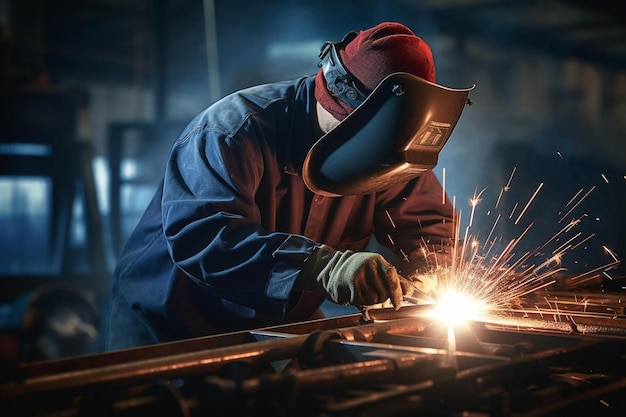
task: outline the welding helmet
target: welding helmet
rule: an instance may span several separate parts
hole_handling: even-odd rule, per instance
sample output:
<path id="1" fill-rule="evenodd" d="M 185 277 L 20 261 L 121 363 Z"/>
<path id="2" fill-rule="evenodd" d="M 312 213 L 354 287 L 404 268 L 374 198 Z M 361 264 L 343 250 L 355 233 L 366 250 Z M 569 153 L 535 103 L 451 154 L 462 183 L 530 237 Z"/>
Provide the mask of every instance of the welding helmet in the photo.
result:
<path id="1" fill-rule="evenodd" d="M 317 141 L 307 153 L 303 166 L 303 179 L 308 188 L 317 194 L 335 196 L 373 193 L 416 177 L 434 167 L 438 160 L 438 155 L 454 129 L 473 87 L 462 89 L 451 89 L 435 83 L 434 65 L 428 45 L 404 26 L 394 23 L 385 23 L 358 34 L 351 32 L 340 42 L 326 42 L 320 51 L 320 70 L 316 77 L 316 98 L 320 104 L 341 122 Z"/>

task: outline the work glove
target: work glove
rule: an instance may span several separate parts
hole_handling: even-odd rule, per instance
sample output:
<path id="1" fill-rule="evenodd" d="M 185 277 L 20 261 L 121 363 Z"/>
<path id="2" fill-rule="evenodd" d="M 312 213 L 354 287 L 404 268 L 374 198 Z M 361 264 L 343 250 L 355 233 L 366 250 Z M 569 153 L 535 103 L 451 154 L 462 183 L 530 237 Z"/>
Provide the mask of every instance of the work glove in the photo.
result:
<path id="1" fill-rule="evenodd" d="M 306 260 L 295 284 L 296 288 L 317 293 L 338 304 L 344 305 L 367 306 L 382 303 L 389 299 L 395 309 L 399 309 L 403 296 L 411 293 L 413 288 L 411 281 L 398 275 L 395 267 L 386 261 L 384 257 L 377 253 L 367 252 L 337 251 L 326 245 L 321 245 Z"/>

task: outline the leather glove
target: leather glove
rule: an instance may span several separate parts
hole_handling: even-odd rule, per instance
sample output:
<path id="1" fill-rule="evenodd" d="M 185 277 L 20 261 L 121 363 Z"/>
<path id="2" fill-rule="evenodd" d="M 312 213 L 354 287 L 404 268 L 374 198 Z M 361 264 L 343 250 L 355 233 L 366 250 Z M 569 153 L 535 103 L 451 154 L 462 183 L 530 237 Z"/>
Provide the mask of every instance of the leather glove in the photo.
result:
<path id="1" fill-rule="evenodd" d="M 410 281 L 402 278 L 398 275 L 395 267 L 388 263 L 383 256 L 377 253 L 367 252 L 337 251 L 326 245 L 320 245 L 309 257 L 305 262 L 296 282 L 295 287 L 305 291 L 311 291 L 323 295 L 330 300 L 338 304 L 346 305 L 367 306 L 382 303 L 389 299 L 396 310 L 401 306 L 403 295 L 411 291 L 412 285 Z"/>

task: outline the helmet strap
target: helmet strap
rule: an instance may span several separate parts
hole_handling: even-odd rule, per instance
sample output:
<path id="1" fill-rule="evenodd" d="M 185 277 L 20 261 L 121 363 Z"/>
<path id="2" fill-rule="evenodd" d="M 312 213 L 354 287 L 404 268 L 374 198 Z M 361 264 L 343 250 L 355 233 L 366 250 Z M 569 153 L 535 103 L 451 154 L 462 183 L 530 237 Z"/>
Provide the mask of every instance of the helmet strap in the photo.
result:
<path id="1" fill-rule="evenodd" d="M 367 95 L 358 88 L 356 79 L 343 66 L 337 50 L 337 45 L 343 46 L 348 43 L 357 36 L 357 32 L 351 31 L 339 42 L 326 41 L 320 50 L 319 55 L 320 61 L 319 65 L 322 71 L 326 84 L 327 88 L 332 95 L 352 106 L 356 108 L 366 99 Z"/>

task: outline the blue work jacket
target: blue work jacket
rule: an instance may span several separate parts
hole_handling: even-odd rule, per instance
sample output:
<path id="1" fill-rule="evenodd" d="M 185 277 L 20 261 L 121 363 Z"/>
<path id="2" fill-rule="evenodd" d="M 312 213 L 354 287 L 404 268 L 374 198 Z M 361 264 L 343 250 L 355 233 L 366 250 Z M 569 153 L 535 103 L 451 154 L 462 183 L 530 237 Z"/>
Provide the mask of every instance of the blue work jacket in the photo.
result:
<path id="1" fill-rule="evenodd" d="M 448 200 L 442 201 L 443 191 L 433 172 L 375 194 L 357 196 L 327 197 L 313 194 L 304 184 L 300 172 L 307 151 L 321 135 L 315 114 L 314 76 L 252 87 L 229 95 L 204 110 L 191 121 L 173 145 L 161 184 L 128 241 L 116 267 L 106 348 L 111 350 L 315 318 L 323 297 L 310 293 L 300 293 L 292 288 L 305 260 L 318 245 L 323 243 L 339 250 L 363 251 L 372 236 L 397 253 L 400 259 L 409 260 L 423 244 L 449 243 L 453 230 L 453 210 Z"/>

